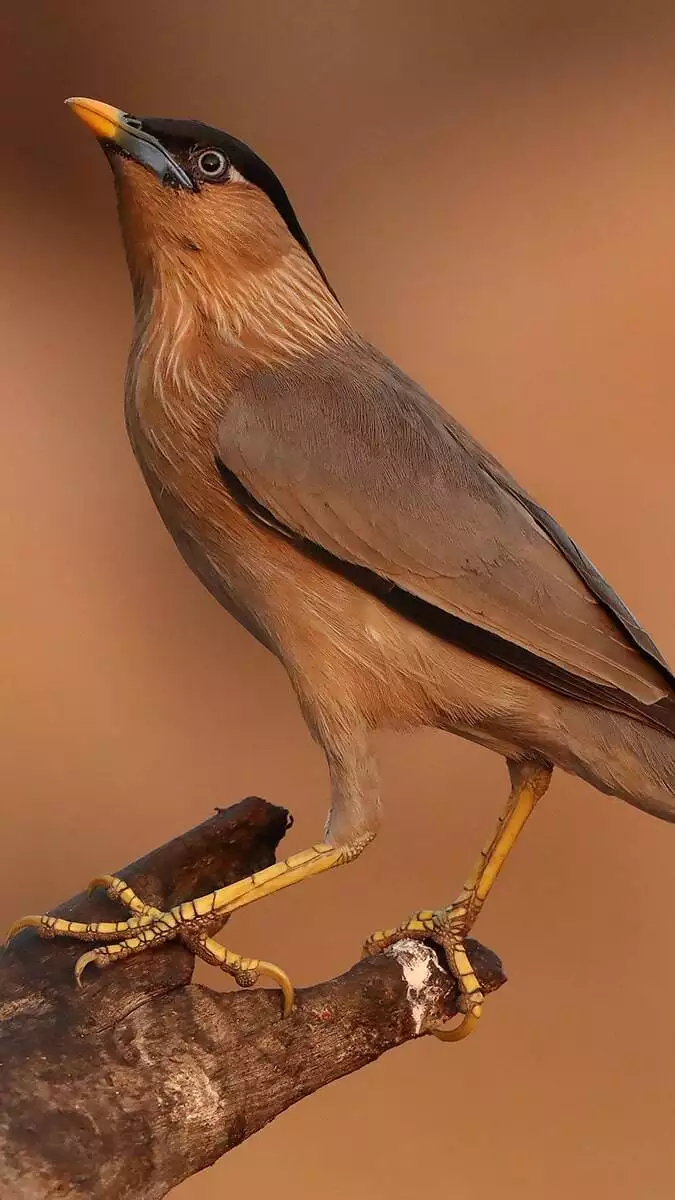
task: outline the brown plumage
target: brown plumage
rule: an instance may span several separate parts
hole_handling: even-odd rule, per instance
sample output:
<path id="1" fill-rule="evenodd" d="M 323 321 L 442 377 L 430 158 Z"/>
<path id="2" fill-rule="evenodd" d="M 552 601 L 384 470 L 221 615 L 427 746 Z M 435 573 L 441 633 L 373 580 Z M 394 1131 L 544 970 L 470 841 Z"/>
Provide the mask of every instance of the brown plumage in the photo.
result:
<path id="1" fill-rule="evenodd" d="M 121 220 L 136 297 L 136 328 L 126 392 L 127 419 L 133 445 L 157 505 L 180 549 L 219 599 L 280 657 L 290 673 L 314 732 L 349 758 L 353 732 L 380 726 L 438 725 L 482 740 L 505 742 L 512 757 L 534 752 L 639 805 L 675 813 L 675 741 L 649 727 L 675 729 L 675 690 L 669 668 L 619 599 L 552 518 L 527 497 L 501 466 L 433 400 L 355 332 L 311 261 L 263 190 L 239 180 L 204 187 L 200 195 L 169 190 L 135 161 L 114 156 Z M 587 745 L 569 746 L 582 715 L 589 721 Z M 621 762 L 627 749 L 633 777 L 622 782 Z"/>
<path id="2" fill-rule="evenodd" d="M 100 135 L 113 167 L 135 303 L 135 330 L 126 386 L 126 415 L 132 445 L 158 509 L 185 559 L 219 601 L 285 664 L 311 732 L 326 752 L 333 788 L 325 839 L 346 862 L 373 838 L 379 822 L 379 796 L 369 737 L 374 729 L 444 728 L 497 751 L 508 759 L 514 784 L 507 826 L 523 793 L 532 794 L 513 837 L 557 766 L 660 817 L 675 820 L 675 681 L 661 654 L 609 586 L 562 529 L 450 415 L 355 331 L 328 284 L 277 179 L 253 153 L 229 136 L 193 123 L 131 119 L 96 102 L 77 101 L 76 110 Z M 407 932 L 439 935 L 465 984 L 468 1011 L 480 1011 L 480 994 L 459 959 L 461 942 L 505 856 L 498 844 L 501 832 L 445 921 L 426 913 Z M 484 868 L 497 855 L 489 880 Z"/>

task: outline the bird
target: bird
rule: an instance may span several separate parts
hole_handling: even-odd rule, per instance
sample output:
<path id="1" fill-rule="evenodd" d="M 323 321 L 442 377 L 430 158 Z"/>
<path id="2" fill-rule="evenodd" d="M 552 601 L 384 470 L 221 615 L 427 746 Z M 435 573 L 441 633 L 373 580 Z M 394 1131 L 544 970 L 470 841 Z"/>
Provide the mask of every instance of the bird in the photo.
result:
<path id="1" fill-rule="evenodd" d="M 176 937 L 245 987 L 268 975 L 281 987 L 284 1015 L 293 1006 L 293 984 L 280 965 L 240 955 L 207 935 L 214 919 L 360 856 L 379 831 L 382 811 L 373 737 L 377 730 L 438 729 L 456 734 L 505 758 L 511 785 L 500 822 L 456 899 L 441 909 L 424 909 L 366 939 L 363 954 L 375 954 L 406 937 L 440 946 L 460 989 L 460 1023 L 432 1029 L 441 1040 L 456 1041 L 473 1032 L 485 1000 L 466 951 L 466 939 L 521 829 L 547 789 L 555 767 L 662 820 L 675 821 L 675 677 L 658 648 L 598 570 L 560 525 L 461 424 L 355 329 L 321 265 L 277 175 L 246 143 L 201 121 L 137 116 L 96 100 L 78 97 L 65 101 L 97 138 L 111 166 L 133 297 L 134 327 L 124 391 L 127 432 L 150 494 L 181 556 L 219 603 L 284 665 L 310 733 L 325 753 L 331 786 L 330 808 L 321 841 L 246 879 L 162 912 L 149 906 L 115 875 L 94 880 L 130 910 L 127 920 L 85 925 L 46 915 L 20 918 L 9 934 L 31 925 L 46 937 L 65 935 L 95 944 L 75 965 L 78 984 L 88 964 L 104 967 Z"/>

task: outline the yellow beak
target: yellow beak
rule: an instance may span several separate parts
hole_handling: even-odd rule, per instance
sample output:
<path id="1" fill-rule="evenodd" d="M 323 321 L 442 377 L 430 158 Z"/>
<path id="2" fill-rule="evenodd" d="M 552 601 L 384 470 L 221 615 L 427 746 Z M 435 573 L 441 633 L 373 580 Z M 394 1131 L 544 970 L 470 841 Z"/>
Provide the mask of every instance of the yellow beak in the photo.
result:
<path id="1" fill-rule="evenodd" d="M 170 154 L 158 139 L 146 130 L 139 119 L 104 102 L 82 97 L 73 97 L 64 101 L 71 109 L 92 131 L 107 151 L 111 143 L 125 156 L 136 161 L 154 174 L 165 185 L 183 190 L 195 191 L 194 183 L 184 168 Z"/>
<path id="2" fill-rule="evenodd" d="M 115 141 L 124 126 L 124 112 L 104 102 L 82 97 L 72 97 L 64 101 L 71 109 L 92 131 L 99 139 Z"/>

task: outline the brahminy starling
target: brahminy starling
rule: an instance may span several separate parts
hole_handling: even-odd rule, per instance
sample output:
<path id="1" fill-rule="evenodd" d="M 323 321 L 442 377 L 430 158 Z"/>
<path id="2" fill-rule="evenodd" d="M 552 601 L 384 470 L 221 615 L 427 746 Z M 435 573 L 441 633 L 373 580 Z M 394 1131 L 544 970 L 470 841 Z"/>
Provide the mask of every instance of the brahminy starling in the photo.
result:
<path id="1" fill-rule="evenodd" d="M 124 393 L 130 442 L 158 511 L 184 559 L 221 605 L 284 664 L 310 732 L 325 752 L 333 792 L 323 840 L 265 871 L 165 912 L 153 910 L 113 875 L 98 880 L 132 911 L 126 922 L 83 925 L 48 916 L 23 918 L 12 931 L 32 923 L 43 936 L 67 935 L 100 944 L 77 960 L 78 982 L 88 962 L 103 967 L 177 936 L 245 987 L 266 973 L 281 985 L 286 1013 L 293 1003 L 293 986 L 280 966 L 236 955 L 204 932 L 220 916 L 359 856 L 376 835 L 381 818 L 378 779 L 371 744 L 374 730 L 428 727 L 452 732 L 503 755 L 511 778 L 510 796 L 496 831 L 456 900 L 441 910 L 423 909 L 397 927 L 376 932 L 365 944 L 371 954 L 406 936 L 438 942 L 460 984 L 461 1025 L 435 1031 L 449 1041 L 467 1035 L 480 1015 L 484 997 L 466 954 L 465 938 L 521 828 L 558 767 L 669 822 L 675 819 L 675 678 L 651 638 L 568 534 L 450 414 L 354 329 L 325 274 L 276 175 L 244 142 L 197 121 L 136 117 L 101 102 L 76 97 L 67 103 L 96 135 L 111 165 L 133 295 L 135 322 Z"/>

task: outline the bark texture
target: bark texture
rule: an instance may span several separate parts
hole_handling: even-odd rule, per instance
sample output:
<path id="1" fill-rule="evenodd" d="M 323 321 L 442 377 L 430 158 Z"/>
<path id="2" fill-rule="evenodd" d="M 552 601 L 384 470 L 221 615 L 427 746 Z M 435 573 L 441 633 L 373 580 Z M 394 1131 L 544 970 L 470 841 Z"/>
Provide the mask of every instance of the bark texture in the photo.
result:
<path id="1" fill-rule="evenodd" d="M 74 987 L 73 968 L 83 944 L 66 939 L 43 941 L 30 929 L 20 934 L 0 956 L 0 1197 L 11 1200 L 158 1200 L 185 1178 L 206 1167 L 300 1099 L 328 1083 L 359 1068 L 457 1012 L 457 989 L 431 947 L 410 941 L 399 943 L 384 954 L 357 964 L 343 976 L 300 991 L 291 1017 L 281 1020 L 278 991 L 260 988 L 222 993 L 190 983 L 195 959 L 178 940 L 100 972 L 90 967 L 83 990 Z M 270 864 L 290 821 L 286 811 L 251 796 L 119 871 L 141 897 L 163 909 L 234 881 Z M 83 921 L 119 919 L 123 914 L 103 893 L 82 893 L 53 911 Z M 486 992 L 505 981 L 497 956 L 472 941 L 469 955 Z"/>

